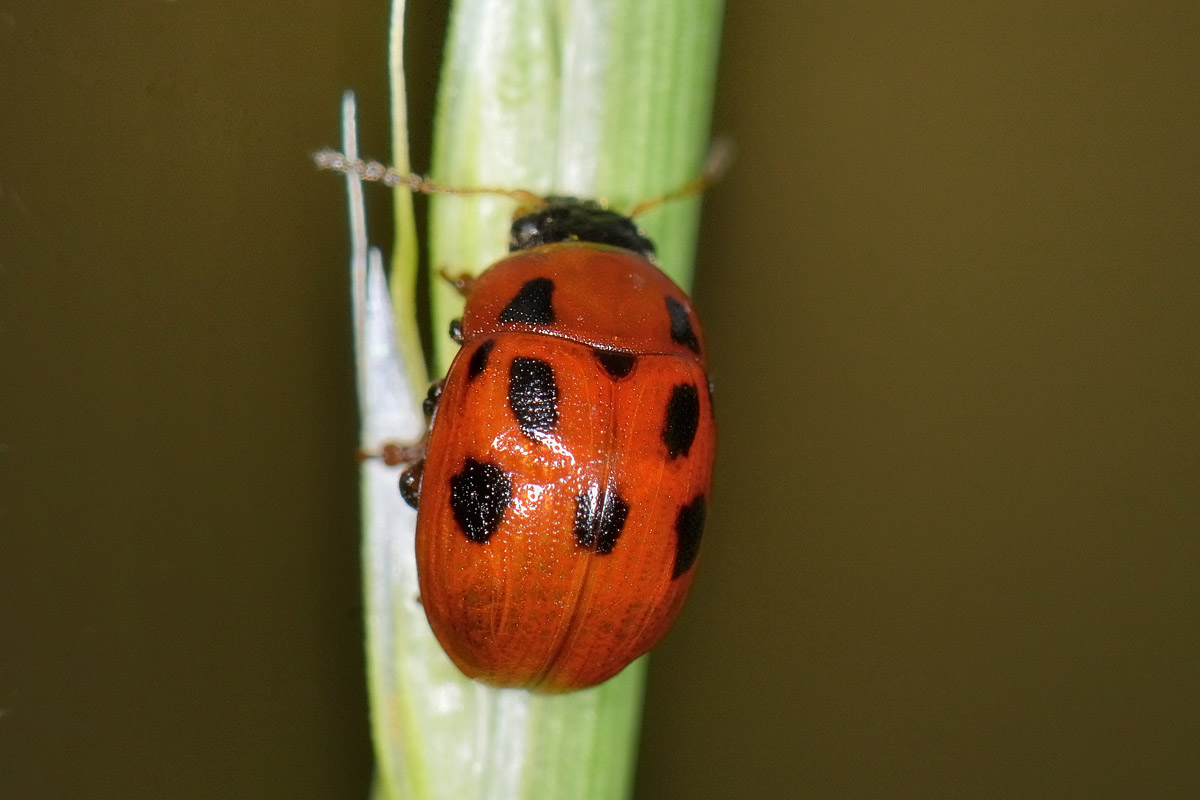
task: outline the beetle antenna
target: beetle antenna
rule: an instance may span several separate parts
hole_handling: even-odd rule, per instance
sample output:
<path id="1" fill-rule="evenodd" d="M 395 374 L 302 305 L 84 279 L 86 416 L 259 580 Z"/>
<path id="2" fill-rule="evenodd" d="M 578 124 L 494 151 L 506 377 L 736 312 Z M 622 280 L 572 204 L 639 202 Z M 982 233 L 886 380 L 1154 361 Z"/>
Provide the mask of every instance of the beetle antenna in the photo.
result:
<path id="1" fill-rule="evenodd" d="M 490 187 L 448 187 L 434 182 L 418 174 L 400 172 L 379 162 L 350 157 L 338 151 L 326 149 L 314 154 L 314 160 L 318 168 L 358 177 L 363 180 L 378 182 L 391 187 L 403 185 L 413 191 L 425 194 L 488 195 L 508 197 L 526 206 L 537 208 L 545 207 L 547 203 L 542 196 L 525 190 Z"/>
<path id="2" fill-rule="evenodd" d="M 639 201 L 626 216 L 633 218 L 660 207 L 670 202 L 702 193 L 722 178 L 733 159 L 735 149 L 731 138 L 719 137 L 712 141 L 701 175 L 672 191 Z"/>

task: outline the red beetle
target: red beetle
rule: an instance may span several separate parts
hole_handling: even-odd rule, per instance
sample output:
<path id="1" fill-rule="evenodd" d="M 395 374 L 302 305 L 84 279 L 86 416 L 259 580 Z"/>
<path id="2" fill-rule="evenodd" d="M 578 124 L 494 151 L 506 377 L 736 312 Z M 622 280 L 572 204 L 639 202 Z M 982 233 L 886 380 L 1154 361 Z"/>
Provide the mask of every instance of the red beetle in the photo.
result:
<path id="1" fill-rule="evenodd" d="M 436 637 L 455 664 L 470 677 L 498 686 L 562 693 L 603 683 L 657 644 L 677 617 L 694 578 L 710 492 L 715 434 L 702 331 L 686 294 L 654 265 L 654 248 L 629 218 L 587 201 L 550 197 L 542 207 L 514 221 L 510 255 L 467 284 L 463 319 L 451 332 L 462 345 L 444 381 L 432 388 L 426 405 L 432 416 L 426 459 L 406 470 L 400 484 L 407 500 L 418 508 L 416 543 L 421 599 Z"/>

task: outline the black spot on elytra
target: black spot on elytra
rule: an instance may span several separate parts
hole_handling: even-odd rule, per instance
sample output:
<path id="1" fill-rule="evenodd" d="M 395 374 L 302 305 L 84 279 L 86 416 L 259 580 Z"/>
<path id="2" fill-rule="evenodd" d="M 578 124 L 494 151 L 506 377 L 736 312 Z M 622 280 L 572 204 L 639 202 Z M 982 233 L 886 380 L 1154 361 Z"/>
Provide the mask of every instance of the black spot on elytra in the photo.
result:
<path id="1" fill-rule="evenodd" d="M 399 481 L 399 489 L 403 499 L 415 510 L 418 506 L 419 497 L 425 462 L 421 460 L 414 463 L 402 472 Z"/>
<path id="2" fill-rule="evenodd" d="M 494 340 L 489 339 L 483 342 L 475 351 L 472 355 L 468 363 L 468 380 L 474 380 L 486 368 L 489 356 L 495 344 Z"/>
<path id="3" fill-rule="evenodd" d="M 579 546 L 590 549 L 594 549 L 597 554 L 603 555 L 611 553 L 624 527 L 629 511 L 629 504 L 610 486 L 602 488 L 598 485 L 592 485 L 586 493 L 576 497 L 576 510 L 574 526 L 574 537 Z"/>
<path id="4" fill-rule="evenodd" d="M 464 341 L 463 336 L 462 319 L 452 319 L 449 325 L 449 336 L 455 343 L 461 345 Z"/>
<path id="5" fill-rule="evenodd" d="M 499 321 L 503 323 L 551 324 L 556 320 L 551 301 L 554 285 L 552 279 L 541 277 L 527 281 L 499 314 Z"/>
<path id="6" fill-rule="evenodd" d="M 626 377 L 632 370 L 636 362 L 636 355 L 631 353 L 597 348 L 593 350 L 593 355 L 609 375 L 617 379 Z"/>
<path id="7" fill-rule="evenodd" d="M 450 503 L 456 521 L 468 539 L 476 543 L 485 544 L 496 531 L 511 499 L 511 480 L 497 465 L 467 458 L 462 471 L 451 477 Z"/>
<path id="8" fill-rule="evenodd" d="M 699 399 L 697 386 L 690 384 L 681 384 L 673 387 L 666 409 L 662 437 L 667 447 L 669 459 L 675 459 L 681 455 L 687 456 L 697 433 L 699 422 Z"/>
<path id="9" fill-rule="evenodd" d="M 666 299 L 666 306 L 670 321 L 670 336 L 673 341 L 684 346 L 697 353 L 699 352 L 699 343 L 696 335 L 692 327 L 687 309 L 683 304 L 669 295 Z"/>
<path id="10" fill-rule="evenodd" d="M 548 362 L 534 358 L 518 357 L 513 359 L 509 373 L 508 402 L 522 431 L 533 440 L 551 432 L 558 423 L 558 392 L 553 369 Z"/>
<path id="11" fill-rule="evenodd" d="M 672 578 L 677 578 L 686 573 L 694 563 L 699 552 L 706 514 L 706 497 L 700 493 L 689 503 L 680 508 L 675 522 L 676 542 L 676 550 Z"/>

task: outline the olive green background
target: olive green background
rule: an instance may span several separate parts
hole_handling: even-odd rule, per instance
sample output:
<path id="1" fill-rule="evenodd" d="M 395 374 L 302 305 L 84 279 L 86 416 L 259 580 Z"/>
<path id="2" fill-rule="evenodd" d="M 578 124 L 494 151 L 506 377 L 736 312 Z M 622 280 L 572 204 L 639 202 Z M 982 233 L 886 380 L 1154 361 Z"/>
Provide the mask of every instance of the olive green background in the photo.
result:
<path id="1" fill-rule="evenodd" d="M 1183 797 L 1200 795 L 1200 37 L 1200 5 L 1184 3 L 842 4 L 730 3 L 715 128 L 737 140 L 740 159 L 707 201 L 696 299 L 708 326 L 722 440 L 702 573 L 683 619 L 653 659 L 638 785 L 639 798 L 942 797 Z M 339 92 L 359 90 L 366 152 L 387 158 L 386 1 L 57 3 L 0 1 L 0 796 L 7 798 L 365 798 L 371 768 L 361 653 L 355 443 L 342 183 L 307 163 L 312 150 L 337 143 Z M 428 120 L 445 9 L 431 0 L 414 4 L 411 38 L 417 164 L 428 162 Z M 376 241 L 390 239 L 386 192 L 371 193 Z"/>

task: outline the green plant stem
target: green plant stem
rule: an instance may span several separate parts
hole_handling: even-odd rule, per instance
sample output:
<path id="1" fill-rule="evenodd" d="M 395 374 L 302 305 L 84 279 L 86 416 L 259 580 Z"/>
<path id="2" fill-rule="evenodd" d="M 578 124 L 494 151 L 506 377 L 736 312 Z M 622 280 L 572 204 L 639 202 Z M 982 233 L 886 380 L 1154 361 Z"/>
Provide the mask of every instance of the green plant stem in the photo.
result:
<path id="1" fill-rule="evenodd" d="M 699 175 L 707 147 L 722 6 L 719 0 L 459 0 L 453 6 L 435 128 L 433 178 L 455 187 L 496 186 L 606 199 L 617 210 L 678 187 Z M 643 658 L 603 686 L 559 697 L 493 689 L 461 677 L 413 610 L 417 592 L 411 556 L 411 532 L 374 529 L 369 533 L 370 553 L 398 553 L 396 565 L 367 564 L 368 639 L 374 732 L 381 775 L 376 796 L 391 798 L 608 800 L 630 795 L 647 661 Z M 443 374 L 455 349 L 442 332 L 461 309 L 461 297 L 436 276 L 439 269 L 476 274 L 505 254 L 514 202 L 495 196 L 439 196 L 431 199 L 430 260 L 436 371 Z M 682 286 L 689 286 L 700 200 L 692 197 L 657 209 L 638 221 L 659 246 L 660 266 Z M 412 318 L 415 253 L 409 192 L 397 190 L 397 248 L 390 291 L 399 316 Z M 408 169 L 407 138 L 402 69 L 403 0 L 395 0 L 392 34 L 392 64 L 396 167 Z M 396 324 L 402 354 L 415 353 L 416 326 L 407 319 Z M 373 505 L 388 500 L 365 492 L 366 520 L 386 519 Z M 417 376 L 422 369 L 409 361 L 406 373 Z"/>

